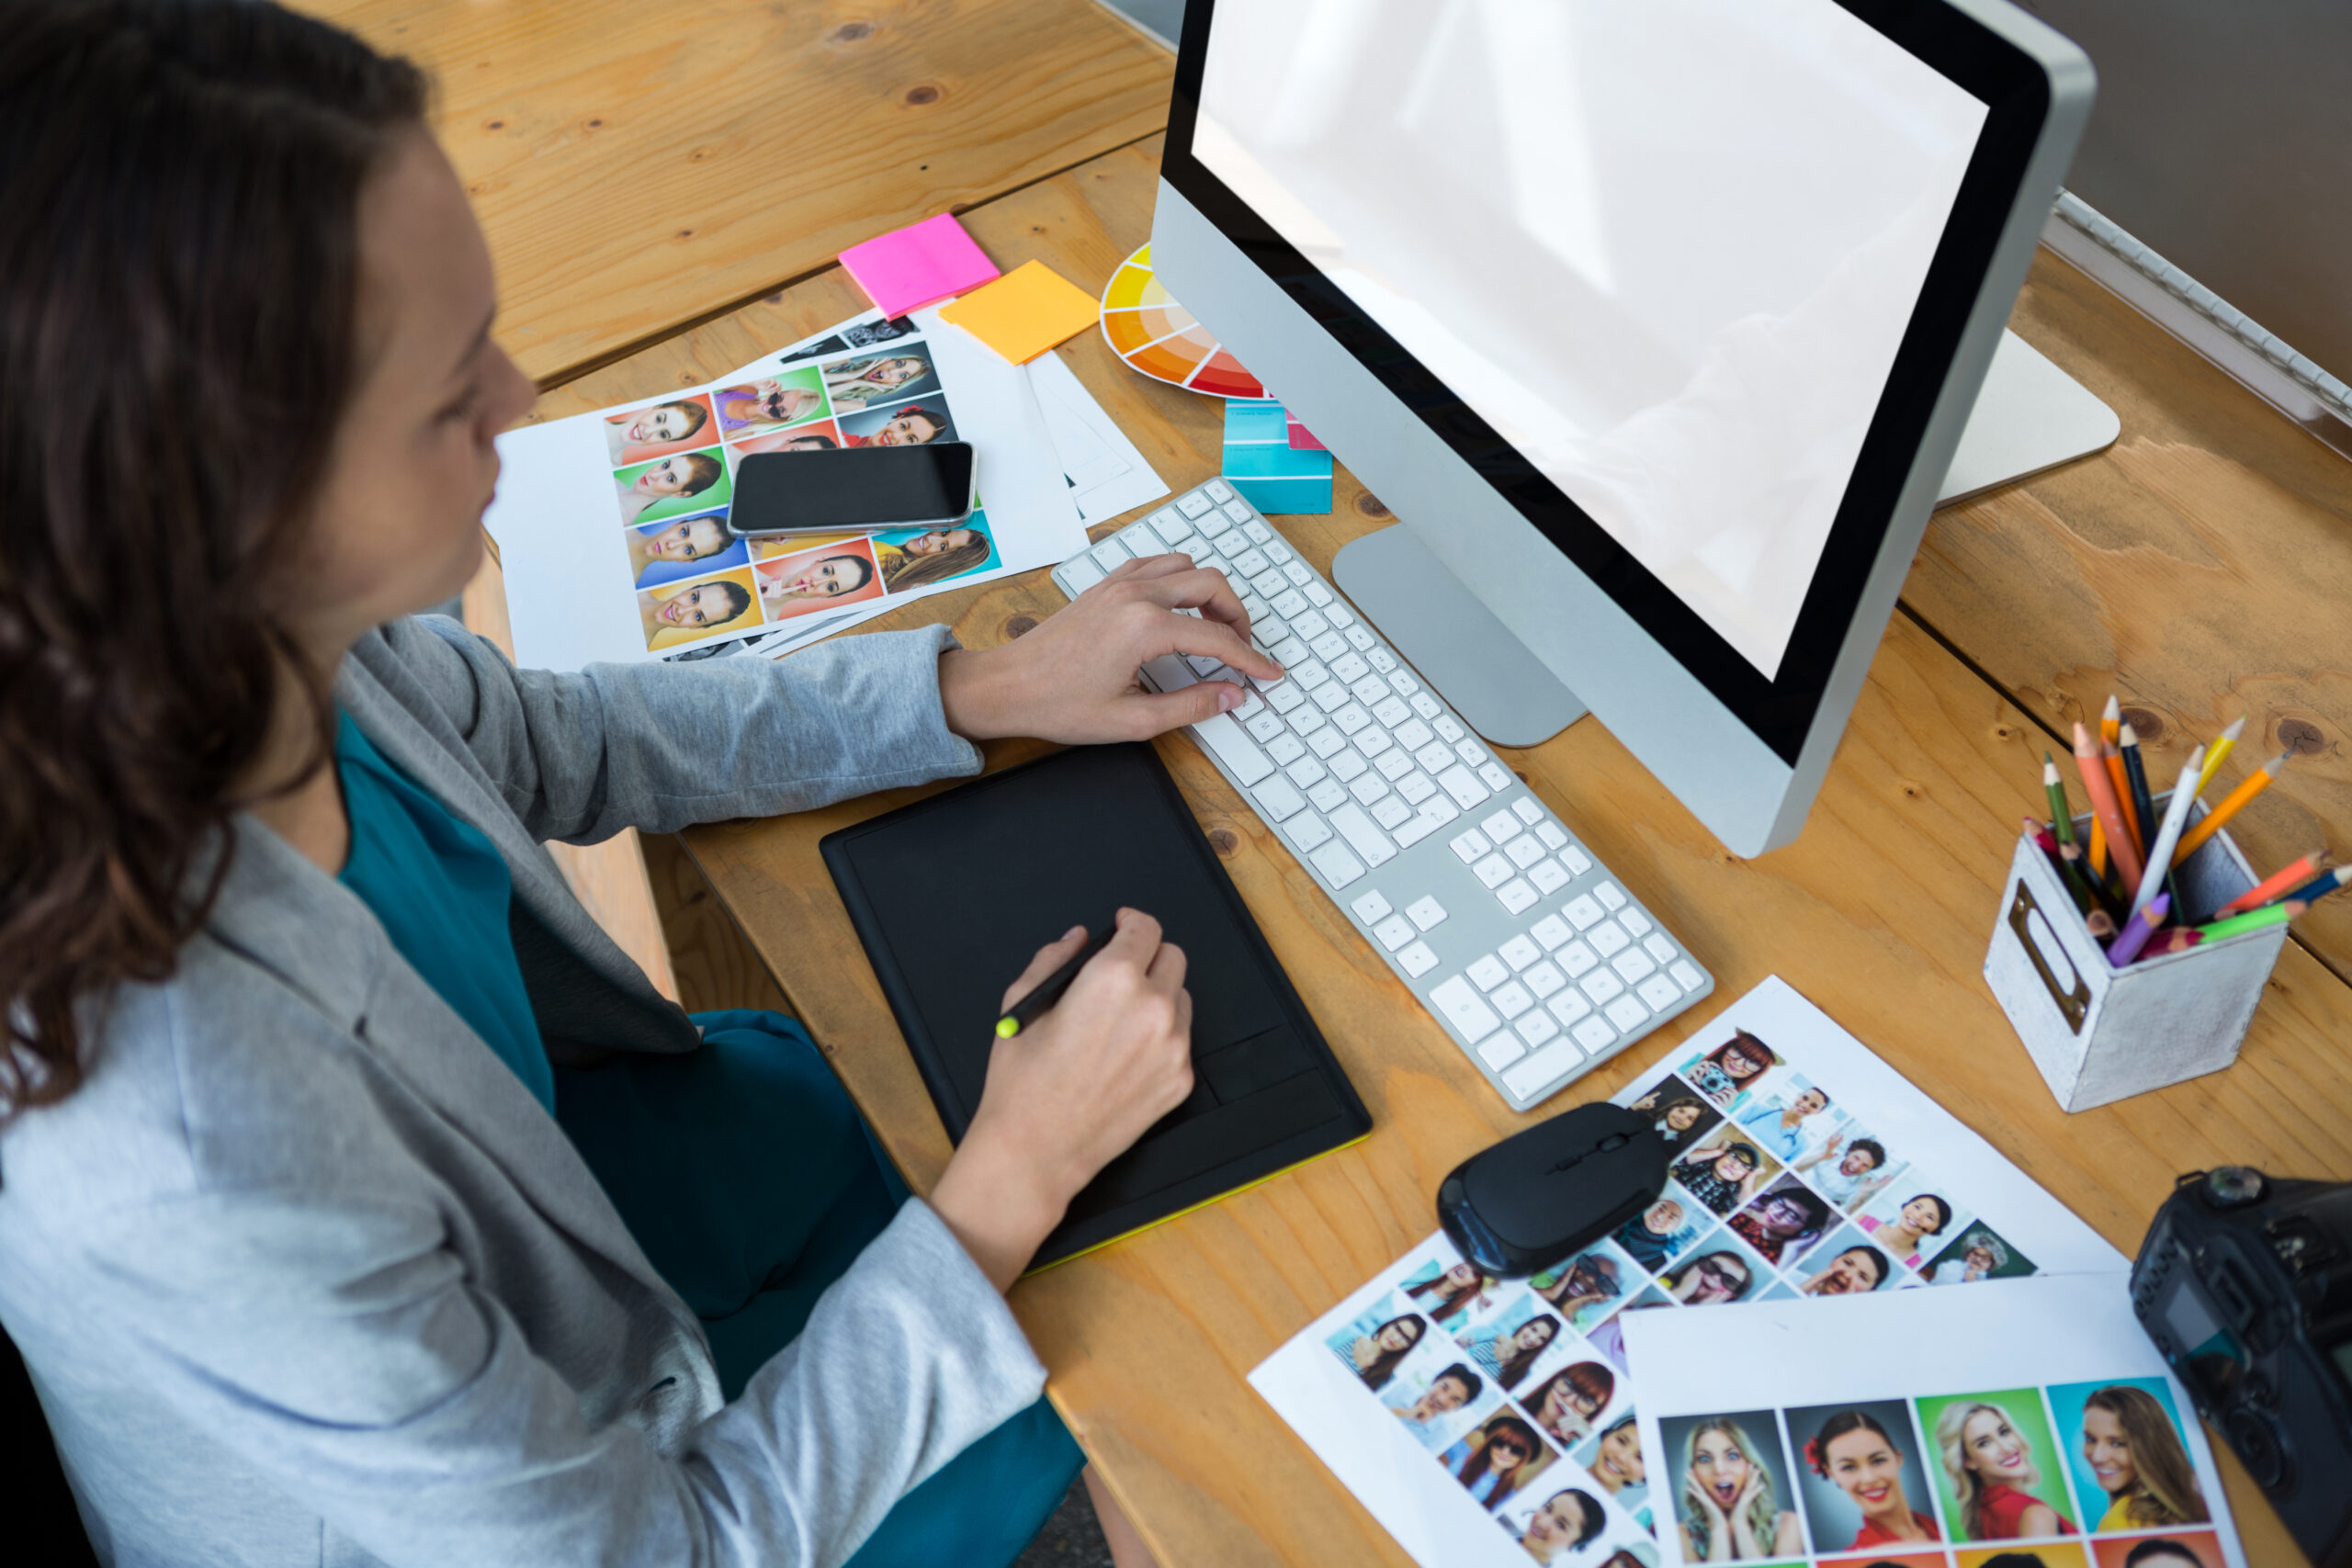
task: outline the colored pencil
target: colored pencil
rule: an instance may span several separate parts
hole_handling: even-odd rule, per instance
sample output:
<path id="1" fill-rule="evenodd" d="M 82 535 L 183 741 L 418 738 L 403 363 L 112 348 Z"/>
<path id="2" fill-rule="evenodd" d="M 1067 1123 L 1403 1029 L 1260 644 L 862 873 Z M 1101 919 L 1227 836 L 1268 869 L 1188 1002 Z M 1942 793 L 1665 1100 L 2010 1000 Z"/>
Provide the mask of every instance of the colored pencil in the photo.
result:
<path id="1" fill-rule="evenodd" d="M 2103 710 L 2098 731 L 2100 742 L 2109 744 L 2116 742 L 2119 738 L 2120 720 L 2120 700 L 2116 694 L 2111 694 Z"/>
<path id="2" fill-rule="evenodd" d="M 2135 959 L 2167 915 L 2170 906 L 2169 897 L 2160 892 L 2144 908 L 2132 914 L 2108 949 L 2108 956 L 2112 966 L 2118 968 L 2126 967 Z"/>
<path id="3" fill-rule="evenodd" d="M 2323 873 L 2287 895 L 2287 900 L 2310 904 L 2336 891 L 2352 880 L 2352 867 L 2338 867 Z"/>
<path id="4" fill-rule="evenodd" d="M 2113 935 L 2116 928 L 2113 919 L 2104 910 L 2094 909 L 2085 919 L 2086 929 L 2094 938 L 2103 942 Z"/>
<path id="5" fill-rule="evenodd" d="M 2042 783 L 2052 813 L 2052 832 L 2061 844 L 2075 842 L 2071 811 L 2068 806 L 2059 769 L 2051 753 L 2045 750 Z"/>
<path id="6" fill-rule="evenodd" d="M 2094 813 L 2091 825 L 2088 843 L 2086 847 L 2088 869 L 2095 879 L 2104 881 L 2109 860 L 2104 825 Z"/>
<path id="7" fill-rule="evenodd" d="M 2154 840 L 2149 850 L 2147 866 L 2131 908 L 2136 914 L 2162 889 L 2172 864 L 2172 852 L 2180 837 L 2195 795 L 2194 782 L 2201 772 L 2204 748 L 2200 745 L 2192 752 L 2180 772 Z"/>
<path id="8" fill-rule="evenodd" d="M 2300 916 L 2307 907 L 2302 901 L 2290 899 L 2216 921 L 2196 928 L 2203 940 L 2213 941 L 2287 922 Z"/>
<path id="9" fill-rule="evenodd" d="M 2152 845 L 2159 829 L 2139 741 L 2132 726 L 2127 722 L 2120 728 L 2119 749 L 2130 790 L 2131 817 L 2143 856 L 2153 861 Z"/>
<path id="10" fill-rule="evenodd" d="M 2172 927 L 2157 933 L 2142 951 L 2141 960 L 2188 950 L 2202 940 L 2201 932 L 2192 928 Z"/>
<path id="11" fill-rule="evenodd" d="M 2120 809 L 2112 781 L 2086 726 L 2078 722 L 2074 729 L 2074 752 L 2094 815 L 2105 830 L 2108 850 L 2128 884 L 2136 887 L 2143 864 L 2120 818 Z"/>
<path id="12" fill-rule="evenodd" d="M 2137 860 L 2144 860 L 2145 843 L 2142 825 L 2137 817 L 2129 780 L 2119 747 L 2111 742 L 2101 747 L 2103 767 L 2117 797 L 2120 822 L 2130 840 Z"/>
<path id="13" fill-rule="evenodd" d="M 2094 908 L 2106 910 L 2111 918 L 2119 907 L 2108 892 L 2102 880 L 2088 877 L 2082 867 L 2082 848 L 2075 844 L 2060 844 L 2058 851 L 2063 873 L 2066 878 L 2079 908 L 2087 912 Z"/>
<path id="14" fill-rule="evenodd" d="M 2290 753 L 2282 751 L 2243 782 L 2182 837 L 2175 853 L 2175 864 L 2184 862 L 2214 833 L 2240 810 L 2270 785 L 2288 760 Z"/>
<path id="15" fill-rule="evenodd" d="M 2320 851 L 2314 851 L 2288 864 L 2245 893 L 2219 907 L 2213 917 L 2219 919 L 2266 904 L 2300 888 L 2317 874 Z"/>
<path id="16" fill-rule="evenodd" d="M 2198 793 L 2201 795 L 2210 783 L 2223 761 L 2234 748 L 2245 728 L 2245 716 L 2242 716 L 2225 728 L 2211 746 L 2205 765 L 2198 784 Z"/>

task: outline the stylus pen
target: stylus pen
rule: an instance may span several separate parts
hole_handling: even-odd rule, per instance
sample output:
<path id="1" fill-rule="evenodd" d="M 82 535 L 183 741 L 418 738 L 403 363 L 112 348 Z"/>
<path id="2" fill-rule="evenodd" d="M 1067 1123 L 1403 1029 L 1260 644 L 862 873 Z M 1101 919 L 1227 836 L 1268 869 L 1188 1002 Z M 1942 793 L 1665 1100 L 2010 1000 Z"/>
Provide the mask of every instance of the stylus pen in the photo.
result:
<path id="1" fill-rule="evenodd" d="M 1017 999 L 995 1026 L 999 1038 L 1013 1038 L 1053 1008 L 1087 963 L 1108 944 L 1116 931 L 1115 922 L 1099 935 L 1091 936 L 1079 952 L 1023 996 Z"/>

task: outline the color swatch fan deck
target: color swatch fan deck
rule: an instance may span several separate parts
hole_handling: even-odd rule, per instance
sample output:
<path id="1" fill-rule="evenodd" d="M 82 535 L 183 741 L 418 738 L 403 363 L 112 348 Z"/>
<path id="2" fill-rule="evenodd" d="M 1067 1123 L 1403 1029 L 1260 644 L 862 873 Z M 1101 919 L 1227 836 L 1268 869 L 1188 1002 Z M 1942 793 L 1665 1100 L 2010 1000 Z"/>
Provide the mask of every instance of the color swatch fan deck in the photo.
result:
<path id="1" fill-rule="evenodd" d="M 1101 321 L 1106 341 L 1122 360 L 1137 372 L 1201 393 L 1229 398 L 1261 399 L 1268 395 L 1261 382 L 1224 348 L 1220 340 L 1169 294 L 1155 276 L 1148 244 L 1136 250 L 1114 274 L 1103 292 Z"/>

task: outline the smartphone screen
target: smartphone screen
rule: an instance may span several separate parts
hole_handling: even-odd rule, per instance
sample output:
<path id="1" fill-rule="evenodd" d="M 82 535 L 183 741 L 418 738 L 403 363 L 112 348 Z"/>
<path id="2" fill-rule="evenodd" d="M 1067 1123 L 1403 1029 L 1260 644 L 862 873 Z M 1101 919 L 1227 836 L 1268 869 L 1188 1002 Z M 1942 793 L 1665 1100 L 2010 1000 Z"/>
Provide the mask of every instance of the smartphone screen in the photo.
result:
<path id="1" fill-rule="evenodd" d="M 961 520 L 970 511 L 975 452 L 968 443 L 952 442 L 914 446 L 838 448 L 750 455 L 741 459 L 729 522 L 738 533 L 754 534 L 868 528 Z"/>

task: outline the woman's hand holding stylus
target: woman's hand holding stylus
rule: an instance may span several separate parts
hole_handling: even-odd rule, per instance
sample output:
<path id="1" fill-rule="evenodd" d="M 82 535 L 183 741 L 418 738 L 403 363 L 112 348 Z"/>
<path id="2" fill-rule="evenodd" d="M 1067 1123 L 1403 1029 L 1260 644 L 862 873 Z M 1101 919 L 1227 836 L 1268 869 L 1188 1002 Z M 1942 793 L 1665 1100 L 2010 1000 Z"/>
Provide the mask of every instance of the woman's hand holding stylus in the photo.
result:
<path id="1" fill-rule="evenodd" d="M 1080 1188 L 1193 1090 L 1190 1037 L 1193 1007 L 1184 985 L 1186 960 L 1182 951 L 1162 941 L 1159 922 L 1136 909 L 1121 909 L 1114 939 L 1084 967 L 1051 1012 L 993 1047 L 980 1105 L 961 1145 L 931 1195 L 931 1205 L 1001 1291 L 1013 1282 Z M 1039 952 L 1026 971 L 1007 987 L 1002 1004 L 1006 1009 L 1084 945 L 1085 929 L 1078 928 Z"/>
<path id="2" fill-rule="evenodd" d="M 1228 711 L 1244 700 L 1243 688 L 1230 682 L 1203 682 L 1166 694 L 1148 692 L 1136 680 L 1139 666 L 1168 654 L 1211 656 L 1247 676 L 1271 681 L 1281 675 L 1280 666 L 1250 645 L 1248 615 L 1221 571 L 1194 566 L 1181 553 L 1127 560 L 1063 609 L 1012 642 L 987 651 L 954 650 L 942 657 L 939 671 L 942 701 L 949 728 L 973 740 L 1018 735 L 1072 744 L 1141 739 Z"/>

